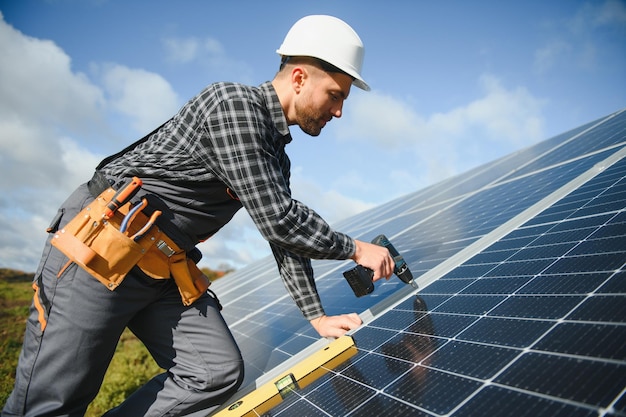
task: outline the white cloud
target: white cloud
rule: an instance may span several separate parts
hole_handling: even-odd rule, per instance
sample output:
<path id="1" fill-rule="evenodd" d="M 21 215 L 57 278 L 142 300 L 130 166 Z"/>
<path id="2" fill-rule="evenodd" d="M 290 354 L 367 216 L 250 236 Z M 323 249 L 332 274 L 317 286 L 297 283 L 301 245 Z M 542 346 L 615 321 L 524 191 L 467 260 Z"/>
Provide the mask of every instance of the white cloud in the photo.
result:
<path id="1" fill-rule="evenodd" d="M 179 100 L 177 95 L 170 85 L 164 78 L 157 74 L 140 69 L 132 69 L 121 65 L 107 64 L 100 69 L 104 86 L 110 98 L 110 104 L 112 108 L 130 117 L 134 128 L 139 132 L 148 132 L 165 121 L 179 109 Z"/>
<path id="2" fill-rule="evenodd" d="M 438 114 L 431 116 L 427 123 L 428 129 L 434 132 L 449 132 L 458 139 L 461 134 L 464 138 L 471 139 L 468 134 L 478 133 L 494 142 L 509 144 L 516 148 L 520 145 L 533 143 L 543 138 L 543 121 L 540 112 L 545 101 L 534 97 L 525 87 L 517 87 L 513 89 L 505 89 L 499 80 L 491 75 L 484 75 L 480 80 L 485 92 L 485 96 L 472 102 L 466 106 L 458 108 L 444 114 Z M 455 126 L 451 131 L 450 126 Z"/>
<path id="3" fill-rule="evenodd" d="M 298 168 L 292 170 L 292 177 L 291 181 L 294 198 L 318 212 L 330 224 L 351 216 L 372 207 L 372 203 L 367 203 L 355 198 L 350 198 L 345 195 L 338 192 L 336 188 L 341 188 L 342 184 L 334 184 L 330 186 L 321 186 L 315 179 L 304 177 Z M 348 172 L 345 178 L 340 178 L 336 180 L 339 183 L 359 184 L 363 182 L 363 173 L 360 177 L 360 182 L 353 174 L 353 172 Z"/>
<path id="4" fill-rule="evenodd" d="M 0 157 L 1 165 L 0 188 L 3 194 L 17 192 L 25 187 L 32 190 L 40 190 L 40 195 L 50 196 L 50 180 L 54 178 L 59 185 L 71 183 L 77 170 L 74 164 L 66 165 L 63 161 L 64 151 L 59 138 L 71 133 L 87 137 L 90 130 L 97 130 L 104 125 L 101 113 L 105 104 L 103 94 L 98 87 L 90 83 L 84 74 L 72 72 L 70 58 L 53 42 L 33 38 L 24 35 L 0 19 L 0 48 L 3 52 L 3 58 L 0 62 L 0 119 Z M 43 210 L 38 202 L 30 202 L 30 211 Z"/>
<path id="5" fill-rule="evenodd" d="M 592 31 L 601 27 L 613 27 L 623 32 L 626 21 L 626 5 L 623 1 L 615 0 L 607 0 L 600 4 L 596 3 L 584 3 L 575 15 L 567 20 L 567 27 L 573 34 L 586 36 Z"/>
<path id="6" fill-rule="evenodd" d="M 0 241 L 0 266 L 7 266 L 33 271 L 37 264 L 48 222 L 69 191 L 88 175 L 84 170 L 84 163 L 95 157 L 88 151 L 81 152 L 80 159 L 67 158 L 69 152 L 79 147 L 68 135 L 78 135 L 88 141 L 93 131 L 99 131 L 104 125 L 102 114 L 105 104 L 102 92 L 98 87 L 90 83 L 86 75 L 72 71 L 70 58 L 53 42 L 33 38 L 24 35 L 0 19 L 0 48 L 3 52 L 3 58 L 0 62 L 0 187 L 0 226 L 2 231 Z"/>
<path id="7" fill-rule="evenodd" d="M 413 112 L 408 104 L 393 97 L 373 91 L 366 94 L 359 94 L 350 99 L 349 108 L 342 117 L 342 121 L 335 126 L 339 140 L 353 140 L 374 142 L 385 147 L 396 147 L 403 146 L 408 142 L 413 141 L 424 124 L 423 117 Z"/>
<path id="8" fill-rule="evenodd" d="M 414 112 L 409 104 L 393 97 L 376 92 L 359 95 L 351 105 L 351 110 L 337 130 L 339 139 L 365 141 L 388 148 L 401 147 L 417 143 L 421 145 L 428 140 L 456 140 L 469 138 L 468 131 L 472 134 L 479 132 L 492 140 L 514 144 L 533 142 L 543 138 L 541 111 L 544 101 L 535 97 L 524 87 L 519 86 L 511 89 L 504 87 L 499 79 L 492 75 L 486 74 L 479 81 L 485 95 L 474 100 L 467 105 L 444 112 L 430 115 L 421 115 Z"/>
<path id="9" fill-rule="evenodd" d="M 163 39 L 163 43 L 168 61 L 183 64 L 187 64 L 200 59 L 206 56 L 224 56 L 224 49 L 218 40 L 211 38 L 200 39 L 196 37 L 180 38 L 172 38 Z"/>
<path id="10" fill-rule="evenodd" d="M 107 102 L 103 89 L 91 82 L 85 74 L 73 71 L 69 56 L 53 42 L 33 38 L 20 33 L 0 18 L 0 48 L 3 52 L 3 58 L 0 62 L 0 196 L 0 225 L 3 231 L 0 241 L 0 265 L 33 271 L 37 264 L 47 225 L 59 205 L 76 186 L 88 179 L 102 155 L 95 154 L 87 145 L 111 134 L 111 127 L 106 124 L 105 115 L 118 111 L 130 117 L 138 129 L 144 131 L 163 121 L 164 111 L 170 116 L 177 106 L 175 93 L 159 75 L 114 65 L 102 66 L 101 72 L 114 97 L 112 102 Z"/>
<path id="11" fill-rule="evenodd" d="M 185 64 L 194 60 L 198 54 L 199 44 L 198 40 L 194 38 L 187 39 L 167 39 L 163 41 L 168 61 Z"/>
<path id="12" fill-rule="evenodd" d="M 542 112 L 546 101 L 536 97 L 524 87 L 507 88 L 494 75 L 483 75 L 479 81 L 483 91 L 483 96 L 475 99 L 467 104 L 444 112 L 427 115 L 416 114 L 409 104 L 395 98 L 376 92 L 360 95 L 355 99 L 350 112 L 337 130 L 339 139 L 345 141 L 358 141 L 360 147 L 369 146 L 395 153 L 391 160 L 406 161 L 407 171 L 402 172 L 398 168 L 401 164 L 393 167 L 395 176 L 404 176 L 411 179 L 411 183 L 425 185 L 463 171 L 484 162 L 544 139 L 544 122 Z"/>
<path id="13" fill-rule="evenodd" d="M 191 36 L 192 37 L 170 37 L 163 39 L 162 43 L 165 52 L 166 60 L 173 64 L 182 65 L 186 65 L 193 64 L 194 71 L 200 70 L 206 71 L 208 79 L 223 79 L 238 80 L 245 83 L 251 83 L 254 78 L 252 69 L 246 62 L 238 61 L 232 58 L 219 40 L 211 37 L 200 38 Z"/>
<path id="14" fill-rule="evenodd" d="M 425 185 L 433 183 L 433 179 L 420 179 L 416 177 L 413 170 L 409 171 L 402 169 L 394 168 L 389 170 L 388 174 L 391 184 L 400 184 L 401 188 L 397 191 L 398 195 L 402 195 L 419 189 Z M 391 198 L 386 199 L 390 200 Z"/>
<path id="15" fill-rule="evenodd" d="M 225 227 L 218 232 L 215 236 L 197 246 L 203 252 L 202 266 L 206 266 L 213 269 L 218 268 L 222 265 L 232 268 L 238 269 L 256 260 L 271 254 L 268 243 L 261 236 L 250 217 L 244 209 L 241 209 Z"/>
<path id="16" fill-rule="evenodd" d="M 535 51 L 533 67 L 536 74 L 544 74 L 551 70 L 571 70 L 571 65 L 587 71 L 606 64 L 601 61 L 603 55 L 601 52 L 607 43 L 624 41 L 626 22 L 626 2 L 615 0 L 608 0 L 602 3 L 584 3 L 573 16 L 568 16 L 561 21 L 551 22 L 554 32 L 545 43 Z"/>
<path id="17" fill-rule="evenodd" d="M 8 117 L 0 115 L 0 169 L 2 173 L 0 177 L 0 189 L 4 192 L 11 191 L 23 187 L 41 187 L 48 183 L 50 178 L 57 178 L 63 171 L 56 157 L 60 151 L 57 141 L 51 140 L 51 135 L 47 134 L 46 129 L 35 120 L 19 117 Z"/>
<path id="18" fill-rule="evenodd" d="M 92 175 L 94 168 L 102 158 L 100 155 L 96 155 L 81 146 L 73 140 L 69 138 L 60 138 L 59 143 L 61 149 L 60 158 L 67 172 L 66 182 L 63 189 L 71 189 L 77 186 L 77 179 L 87 179 Z"/>
<path id="19" fill-rule="evenodd" d="M 419 143 L 416 154 L 429 169 L 422 175 L 428 184 L 465 171 L 476 166 L 502 156 L 522 147 L 528 146 L 544 138 L 544 120 L 541 114 L 546 101 L 533 96 L 525 87 L 505 88 L 498 79 L 490 75 L 484 75 L 480 80 L 484 93 L 483 97 L 474 100 L 468 104 L 451 110 L 445 113 L 439 113 L 428 116 L 421 134 L 423 138 Z"/>
<path id="20" fill-rule="evenodd" d="M 0 48 L 2 55 L 0 62 L 0 119 L 4 121 L 11 118 L 29 118 L 48 123 L 62 122 L 68 128 L 83 131 L 93 125 L 101 123 L 100 111 L 103 105 L 103 99 L 101 91 L 89 82 L 84 74 L 72 72 L 70 58 L 53 42 L 33 38 L 23 35 L 0 18 Z"/>
<path id="21" fill-rule="evenodd" d="M 542 47 L 536 50 L 534 56 L 533 69 L 536 74 L 543 74 L 550 70 L 560 61 L 561 57 L 571 52 L 573 46 L 561 39 L 556 39 L 549 42 Z"/>

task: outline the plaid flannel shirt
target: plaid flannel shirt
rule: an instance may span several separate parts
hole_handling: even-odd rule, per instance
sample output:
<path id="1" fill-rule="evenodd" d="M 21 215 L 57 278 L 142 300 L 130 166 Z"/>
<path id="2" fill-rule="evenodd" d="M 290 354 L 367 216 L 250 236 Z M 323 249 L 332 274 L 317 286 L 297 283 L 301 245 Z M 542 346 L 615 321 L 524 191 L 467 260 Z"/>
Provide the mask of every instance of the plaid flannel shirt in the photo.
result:
<path id="1" fill-rule="evenodd" d="M 238 208 L 244 206 L 264 238 L 269 242 L 281 276 L 288 291 L 306 318 L 311 319 L 324 314 L 313 276 L 310 259 L 348 259 L 355 251 L 354 241 L 348 236 L 335 231 L 315 212 L 300 202 L 292 199 L 290 188 L 290 162 L 284 148 L 291 140 L 289 129 L 277 95 L 269 81 L 256 88 L 234 83 L 212 83 L 189 102 L 168 122 L 145 142 L 111 162 L 103 169 L 107 173 L 119 176 L 140 176 L 146 185 L 155 180 L 168 186 L 159 188 L 161 194 L 167 194 L 172 185 L 182 184 L 192 198 L 204 204 L 177 204 L 176 196 L 160 195 L 175 215 L 184 218 L 179 224 L 189 224 L 185 232 L 210 235 L 230 220 Z M 237 204 L 230 203 L 231 210 L 213 210 L 210 196 L 203 195 L 207 185 L 216 183 L 239 199 Z M 215 219 L 209 230 L 203 230 L 203 219 Z"/>

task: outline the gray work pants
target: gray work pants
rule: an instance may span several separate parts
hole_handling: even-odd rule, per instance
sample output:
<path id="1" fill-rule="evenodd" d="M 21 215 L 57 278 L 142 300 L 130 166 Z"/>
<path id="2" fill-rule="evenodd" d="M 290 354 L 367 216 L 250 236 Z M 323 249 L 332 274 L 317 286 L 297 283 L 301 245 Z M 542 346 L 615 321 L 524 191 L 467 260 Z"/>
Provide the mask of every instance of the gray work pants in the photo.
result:
<path id="1" fill-rule="evenodd" d="M 33 305 L 27 322 L 24 343 L 16 373 L 15 387 L 3 409 L 2 416 L 83 416 L 88 405 L 97 394 L 122 332 L 127 326 L 144 343 L 156 361 L 166 372 L 154 378 L 106 415 L 111 416 L 172 416 L 189 414 L 200 409 L 214 410 L 238 388 L 243 378 L 243 365 L 240 352 L 221 315 L 214 299 L 206 294 L 190 306 L 184 307 L 174 280 L 153 280 L 135 268 L 115 291 L 111 291 L 75 264 L 56 277 L 68 259 L 47 241 L 35 279 L 40 276 L 43 286 L 41 298 L 47 299 L 50 306 L 46 326 L 43 332 L 39 312 Z M 85 186 L 80 186 L 63 205 L 64 214 L 61 227 L 93 199 Z"/>

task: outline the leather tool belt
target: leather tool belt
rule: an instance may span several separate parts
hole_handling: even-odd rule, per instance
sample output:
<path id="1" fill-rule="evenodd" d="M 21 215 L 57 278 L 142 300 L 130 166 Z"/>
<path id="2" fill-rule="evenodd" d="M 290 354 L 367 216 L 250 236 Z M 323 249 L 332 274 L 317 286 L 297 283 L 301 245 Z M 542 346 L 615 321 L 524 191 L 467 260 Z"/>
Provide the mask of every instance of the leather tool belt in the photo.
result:
<path id="1" fill-rule="evenodd" d="M 184 305 L 190 305 L 208 290 L 210 281 L 180 247 L 156 226 L 151 224 L 153 220 L 140 211 L 131 214 L 133 220 L 121 227 L 126 217 L 133 208 L 131 203 L 124 204 L 112 213 L 107 212 L 107 205 L 116 193 L 113 188 L 107 188 L 64 227 L 56 232 L 51 243 L 72 261 L 87 271 L 112 291 L 119 286 L 129 271 L 136 265 L 147 275 L 155 279 L 167 279 L 173 277 L 178 287 Z"/>

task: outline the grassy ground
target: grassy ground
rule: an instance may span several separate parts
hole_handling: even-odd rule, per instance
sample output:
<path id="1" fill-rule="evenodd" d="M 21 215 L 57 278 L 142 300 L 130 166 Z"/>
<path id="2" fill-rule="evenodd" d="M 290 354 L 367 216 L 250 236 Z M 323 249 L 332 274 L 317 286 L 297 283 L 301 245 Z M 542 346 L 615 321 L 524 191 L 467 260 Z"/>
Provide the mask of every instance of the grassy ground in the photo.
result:
<path id="1" fill-rule="evenodd" d="M 0 407 L 4 405 L 13 387 L 15 371 L 22 342 L 26 319 L 33 292 L 31 286 L 32 274 L 26 274 L 16 271 L 9 271 L 0 269 Z M 107 373 L 100 392 L 87 411 L 86 417 L 99 416 L 107 410 L 122 402 L 125 398 L 155 375 L 162 372 L 154 362 L 141 342 L 126 330 L 121 339 L 112 362 Z"/>
<path id="2" fill-rule="evenodd" d="M 30 284 L 26 277 L 19 280 L 0 277 L 0 404 L 4 404 L 13 386 L 15 368 L 21 347 L 28 308 L 33 291 Z"/>

